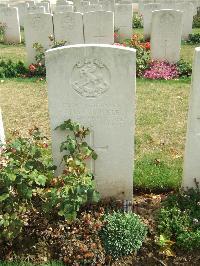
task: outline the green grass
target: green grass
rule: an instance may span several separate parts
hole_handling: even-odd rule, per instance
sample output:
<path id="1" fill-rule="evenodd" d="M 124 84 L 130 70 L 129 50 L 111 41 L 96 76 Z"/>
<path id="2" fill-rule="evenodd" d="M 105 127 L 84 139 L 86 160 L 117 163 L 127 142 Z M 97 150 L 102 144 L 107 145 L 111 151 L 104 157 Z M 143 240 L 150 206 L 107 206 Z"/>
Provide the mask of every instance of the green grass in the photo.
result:
<path id="1" fill-rule="evenodd" d="M 136 146 L 136 156 L 134 180 L 134 186 L 152 189 L 162 188 L 163 189 L 176 188 L 180 185 L 182 174 L 183 155 L 185 139 L 190 80 L 174 81 L 151 81 L 138 79 L 137 83 L 136 134 L 135 138 Z M 24 135 L 28 129 L 36 125 L 50 138 L 49 123 L 47 100 L 47 87 L 45 82 L 34 79 L 9 79 L 0 84 L 0 105 L 2 108 L 5 128 L 7 132 L 14 129 L 20 130 Z"/>
<path id="2" fill-rule="evenodd" d="M 24 44 L 11 45 L 7 45 L 0 43 L 0 60 L 3 59 L 8 60 L 10 59 L 14 61 L 22 60 L 22 61 L 26 62 L 26 55 L 25 48 Z"/>

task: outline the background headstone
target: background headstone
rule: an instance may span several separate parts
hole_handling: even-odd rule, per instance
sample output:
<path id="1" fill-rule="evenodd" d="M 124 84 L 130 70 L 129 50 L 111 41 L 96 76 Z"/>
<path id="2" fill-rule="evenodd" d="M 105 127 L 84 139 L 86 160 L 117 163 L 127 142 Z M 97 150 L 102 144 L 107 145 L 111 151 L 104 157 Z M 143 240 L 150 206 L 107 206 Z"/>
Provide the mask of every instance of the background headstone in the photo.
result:
<path id="1" fill-rule="evenodd" d="M 54 32 L 56 41 L 67 41 L 67 44 L 82 44 L 84 43 L 83 26 L 83 16 L 81 13 L 75 12 L 68 12 L 64 13 L 58 13 L 54 14 L 54 19 L 53 17 L 54 23 Z"/>
<path id="2" fill-rule="evenodd" d="M 20 43 L 21 41 L 20 26 L 19 22 L 18 9 L 15 7 L 8 7 L 6 8 L 2 8 L 0 11 L 0 21 L 5 24 L 4 42 L 7 43 Z"/>
<path id="3" fill-rule="evenodd" d="M 92 12 L 84 13 L 83 17 L 84 25 L 84 29 L 85 43 L 104 44 L 113 44 L 114 42 L 114 16 L 113 12 L 107 11 L 94 11 L 96 12 Z"/>
<path id="4" fill-rule="evenodd" d="M 152 16 L 152 11 L 159 10 L 161 7 L 161 5 L 157 3 L 152 3 L 148 4 L 144 4 L 143 9 L 143 21 L 144 33 L 144 37 L 145 39 L 149 39 L 151 34 L 151 30 Z"/>
<path id="5" fill-rule="evenodd" d="M 171 63 L 176 63 L 180 58 L 181 39 L 182 29 L 182 13 L 184 12 L 173 10 L 161 10 L 157 11 L 153 11 L 152 17 L 152 21 L 151 44 L 151 56 L 152 60 L 165 60 Z"/>
<path id="6" fill-rule="evenodd" d="M 42 45 L 44 49 L 48 49 L 50 48 L 52 43 L 49 38 L 49 36 L 53 36 L 53 30 L 52 15 L 47 13 L 43 14 L 29 14 L 25 16 L 24 23 L 25 43 L 26 43 L 27 59 L 29 64 L 33 63 L 35 62 L 35 58 L 36 52 L 33 46 L 34 43 L 38 43 Z"/>
<path id="7" fill-rule="evenodd" d="M 115 29 L 117 29 L 120 37 L 120 41 L 122 41 L 126 39 L 130 39 L 132 36 L 132 31 L 133 13 L 133 6 L 129 4 L 116 4 L 115 7 Z"/>

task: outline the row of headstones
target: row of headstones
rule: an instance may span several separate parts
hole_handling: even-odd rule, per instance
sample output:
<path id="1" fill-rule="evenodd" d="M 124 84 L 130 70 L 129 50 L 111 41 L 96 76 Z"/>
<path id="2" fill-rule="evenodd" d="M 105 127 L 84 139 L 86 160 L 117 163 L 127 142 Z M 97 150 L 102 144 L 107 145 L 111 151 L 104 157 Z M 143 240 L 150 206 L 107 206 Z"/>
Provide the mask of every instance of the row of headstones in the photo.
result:
<path id="1" fill-rule="evenodd" d="M 173 10 L 179 10 L 183 12 L 182 25 L 182 38 L 183 40 L 187 40 L 189 36 L 192 32 L 193 17 L 197 14 L 197 10 L 192 3 L 186 2 L 184 3 L 173 3 L 173 5 L 167 5 Z M 156 10 L 159 10 L 164 9 L 163 4 L 159 3 L 150 3 L 148 4 L 144 4 L 142 11 L 144 30 L 144 35 L 145 39 L 149 39 L 151 36 L 152 16 L 152 12 Z"/>
<path id="2" fill-rule="evenodd" d="M 90 128 L 91 132 L 89 140 L 91 146 L 97 151 L 98 157 L 96 162 L 91 161 L 90 164 L 91 169 L 94 173 L 97 190 L 101 193 L 102 197 L 113 197 L 120 199 L 132 200 L 133 180 L 134 142 L 135 109 L 136 73 L 136 51 L 133 49 L 108 45 L 78 45 L 74 46 L 68 46 L 47 51 L 46 56 L 49 110 L 52 140 L 52 148 L 54 164 L 57 165 L 56 175 L 61 174 L 63 165 L 61 163 L 62 155 L 59 148 L 60 144 L 64 139 L 63 132 L 54 129 L 68 118 Z M 200 183 L 200 166 L 199 162 L 200 148 L 200 121 L 199 123 L 200 115 L 199 111 L 200 107 L 200 89 L 199 85 L 200 81 L 200 47 L 196 51 L 193 69 L 193 80 L 189 114 L 185 157 L 183 187 L 195 187 L 194 177 Z M 0 139 L 3 144 L 5 140 L 2 120 L 0 115 Z"/>
<path id="3" fill-rule="evenodd" d="M 34 1 L 30 1 L 18 3 L 13 3 L 10 6 L 19 8 L 18 9 L 19 13 L 20 26 L 24 26 L 24 16 L 28 13 L 46 13 L 67 12 L 79 12 L 81 13 L 93 11 L 113 11 L 114 13 L 115 7 L 115 0 L 92 0 L 88 1 L 74 0 L 74 2 L 70 1 L 63 0 L 57 1 L 56 5 L 51 5 L 49 1 L 45 0 L 39 3 L 35 3 Z M 6 4 L 2 4 L 0 7 L 7 7 L 10 5 Z"/>
<path id="4" fill-rule="evenodd" d="M 35 50 L 33 47 L 34 42 L 42 45 L 46 50 L 52 47 L 52 43 L 48 36 L 54 36 L 56 41 L 67 41 L 66 45 L 77 44 L 81 44 L 85 43 L 90 44 L 92 43 L 97 44 L 114 44 L 114 26 L 118 28 L 121 40 L 131 38 L 132 34 L 132 17 L 133 15 L 131 5 L 127 5 L 122 8 L 117 6 L 115 13 L 108 11 L 99 11 L 83 13 L 73 12 L 55 13 L 54 15 L 48 14 L 30 14 L 25 17 L 24 24 L 25 40 L 28 58 L 28 63 L 32 63 L 35 62 Z"/>

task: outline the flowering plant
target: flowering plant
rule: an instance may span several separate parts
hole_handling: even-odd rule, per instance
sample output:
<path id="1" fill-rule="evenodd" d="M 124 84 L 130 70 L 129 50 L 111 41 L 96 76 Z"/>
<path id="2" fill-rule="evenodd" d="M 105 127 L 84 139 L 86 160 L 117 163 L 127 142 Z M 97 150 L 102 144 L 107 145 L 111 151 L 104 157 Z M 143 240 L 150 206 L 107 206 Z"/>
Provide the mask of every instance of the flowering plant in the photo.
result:
<path id="1" fill-rule="evenodd" d="M 149 67 L 147 70 L 145 70 L 143 77 L 150 79 L 163 79 L 167 80 L 174 79 L 179 77 L 179 73 L 178 68 L 176 64 L 170 64 L 170 63 L 166 61 L 161 61 L 155 60 L 150 62 Z"/>

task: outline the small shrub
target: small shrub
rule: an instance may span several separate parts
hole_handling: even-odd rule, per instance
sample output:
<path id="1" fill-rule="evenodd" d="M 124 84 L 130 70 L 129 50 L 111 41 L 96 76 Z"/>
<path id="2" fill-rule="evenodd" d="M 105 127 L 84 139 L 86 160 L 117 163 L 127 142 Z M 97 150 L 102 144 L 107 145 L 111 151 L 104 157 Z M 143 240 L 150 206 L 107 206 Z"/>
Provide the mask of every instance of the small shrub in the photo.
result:
<path id="1" fill-rule="evenodd" d="M 187 249 L 192 250 L 198 249 L 200 246 L 200 193 L 199 188 L 195 189 L 190 189 L 186 192 L 182 191 L 177 194 L 169 196 L 163 204 L 163 206 L 160 210 L 158 214 L 158 232 L 166 236 L 170 239 L 174 240 L 177 246 L 183 249 Z"/>
<path id="2" fill-rule="evenodd" d="M 177 63 L 177 66 L 180 78 L 181 77 L 187 77 L 191 76 L 192 72 L 192 66 L 191 64 L 187 62 L 182 59 Z"/>
<path id="3" fill-rule="evenodd" d="M 194 34 L 189 34 L 189 39 L 188 37 L 187 43 L 192 44 L 200 44 L 200 33 L 192 33 Z"/>
<path id="4" fill-rule="evenodd" d="M 143 23 L 142 16 L 137 14 L 134 14 L 133 16 L 133 20 L 132 27 L 135 28 L 143 28 Z"/>
<path id="5" fill-rule="evenodd" d="M 36 63 L 33 63 L 30 65 L 29 66 L 30 75 L 33 76 L 40 76 L 44 77 L 46 75 L 45 58 L 45 51 L 44 47 L 40 44 L 38 43 L 34 43 L 33 46 L 34 50 L 35 48 L 36 53 L 35 57 Z M 51 49 L 64 46 L 67 42 L 65 41 L 56 41 L 53 36 L 49 36 L 50 42 L 51 40 L 51 45 L 50 49 Z"/>
<path id="6" fill-rule="evenodd" d="M 200 28 L 200 17 L 199 12 L 198 14 L 194 16 L 193 21 L 193 28 Z"/>
<path id="7" fill-rule="evenodd" d="M 134 34 L 131 39 L 126 41 L 124 45 L 136 49 L 136 72 L 138 77 L 141 77 L 146 69 L 148 69 L 150 60 L 150 44 L 149 42 L 145 42 L 141 39 L 140 39 L 139 35 L 135 34 Z"/>
<path id="8" fill-rule="evenodd" d="M 76 218 L 77 213 L 79 210 L 80 206 L 88 202 L 97 202 L 99 199 L 99 194 L 95 190 L 93 178 L 93 174 L 87 168 L 85 160 L 92 159 L 96 160 L 97 156 L 93 149 L 84 141 L 85 138 L 90 132 L 88 128 L 82 127 L 77 123 L 72 122 L 71 120 L 67 120 L 62 124 L 55 129 L 65 131 L 72 133 L 72 134 L 67 135 L 65 141 L 61 143 L 60 151 L 65 153 L 63 160 L 65 164 L 64 170 L 62 175 L 58 177 L 53 179 L 51 182 L 52 187 L 48 191 L 46 195 L 47 199 L 46 204 L 46 208 L 49 213 L 54 208 L 58 214 L 68 220 L 72 220 Z"/>
<path id="9" fill-rule="evenodd" d="M 13 138 L 9 141 L 1 148 L 0 167 L 0 238 L 10 242 L 22 232 L 23 227 L 28 225 L 28 222 L 32 213 L 45 211 L 47 216 L 58 215 L 63 217 L 69 221 L 73 220 L 76 216 L 77 212 L 82 205 L 88 202 L 98 201 L 99 195 L 95 190 L 93 180 L 93 176 L 87 168 L 85 160 L 90 158 L 97 159 L 97 154 L 87 144 L 84 140 L 89 133 L 89 129 L 82 127 L 78 124 L 68 120 L 59 126 L 58 129 L 63 130 L 67 130 L 66 140 L 61 145 L 61 152 L 64 152 L 63 160 L 65 163 L 63 174 L 54 178 L 54 171 L 56 167 L 52 163 L 48 155 L 46 139 L 36 127 L 29 131 L 30 137 L 23 138 L 15 131 Z"/>
<path id="10" fill-rule="evenodd" d="M 22 61 L 19 61 L 16 63 L 11 60 L 6 61 L 2 60 L 0 62 L 0 78 L 9 78 L 22 76 L 27 75 L 28 71 L 28 70 L 25 65 Z"/>
<path id="11" fill-rule="evenodd" d="M 115 258 L 128 255 L 134 251 L 137 251 L 142 245 L 147 233 L 147 229 L 145 225 L 141 221 L 137 215 L 132 213 L 125 213 L 115 212 L 112 214 L 105 215 L 105 225 L 100 232 L 100 235 L 103 242 L 104 247 L 107 253 L 108 254 Z"/>
<path id="12" fill-rule="evenodd" d="M 46 156 L 45 146 L 46 147 L 45 137 L 42 136 L 37 128 L 30 131 L 30 138 L 21 138 L 17 132 L 14 133 L 14 138 L 7 142 L 1 153 L 0 164 L 0 238 L 10 240 L 16 237 L 22 230 L 27 221 L 27 213 L 34 208 L 32 204 L 32 200 L 36 195 L 39 199 L 41 196 L 40 191 L 46 184 L 52 176 L 53 166 Z"/>
<path id="13" fill-rule="evenodd" d="M 1 22 L 0 23 L 0 41 L 3 42 L 4 40 L 4 36 L 6 28 L 6 24 Z"/>

